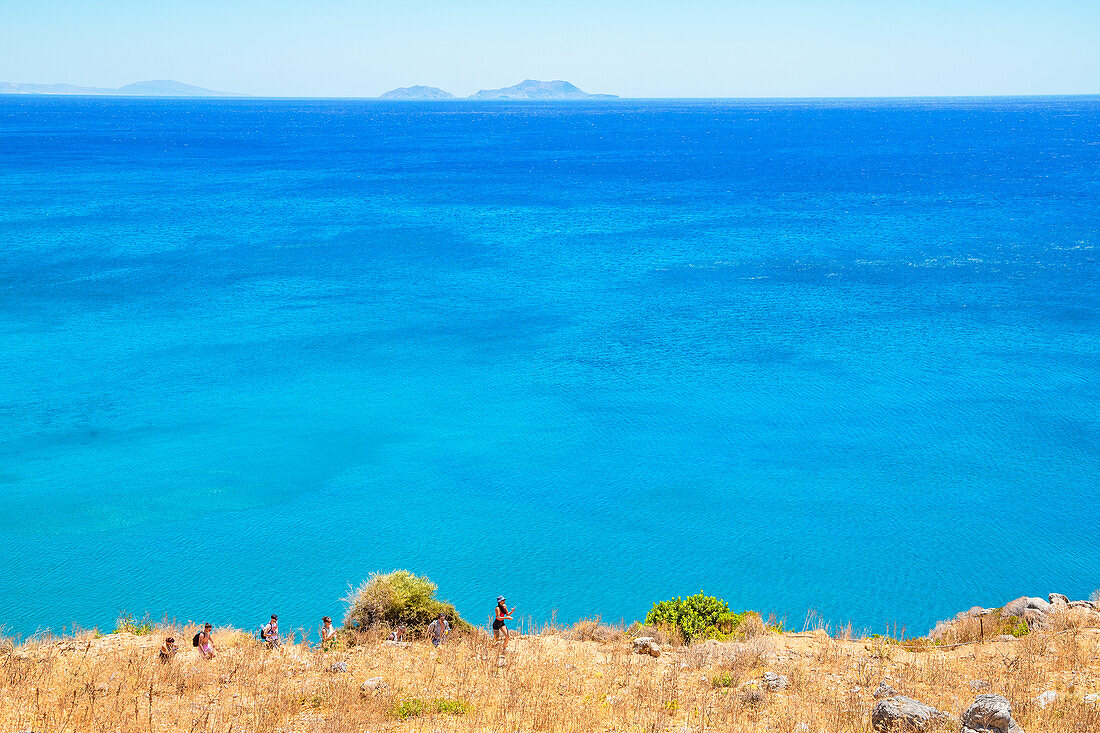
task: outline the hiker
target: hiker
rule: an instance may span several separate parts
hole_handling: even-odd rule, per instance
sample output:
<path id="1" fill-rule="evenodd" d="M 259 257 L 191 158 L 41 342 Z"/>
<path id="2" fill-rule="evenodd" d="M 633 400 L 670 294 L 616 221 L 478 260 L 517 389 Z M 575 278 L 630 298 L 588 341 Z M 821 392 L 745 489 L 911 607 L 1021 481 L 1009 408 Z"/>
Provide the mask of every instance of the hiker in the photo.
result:
<path id="1" fill-rule="evenodd" d="M 332 619 L 328 616 L 324 616 L 322 620 L 322 626 L 320 630 L 320 636 L 323 648 L 330 642 L 334 642 L 336 637 L 336 630 L 332 625 Z"/>
<path id="2" fill-rule="evenodd" d="M 260 637 L 267 645 L 269 649 L 279 648 L 280 644 L 278 628 L 278 616 L 272 613 L 269 623 L 261 628 Z"/>
<path id="3" fill-rule="evenodd" d="M 159 652 L 159 661 L 163 664 L 168 664 L 179 650 L 173 637 L 167 637 Z"/>
<path id="4" fill-rule="evenodd" d="M 387 641 L 396 642 L 404 642 L 407 629 L 406 625 L 402 624 L 388 635 Z"/>
<path id="5" fill-rule="evenodd" d="M 447 635 L 450 631 L 450 627 L 443 613 L 439 613 L 436 620 L 430 623 L 427 629 L 434 647 L 438 647 L 442 645 Z"/>
<path id="6" fill-rule="evenodd" d="M 497 605 L 495 609 L 495 619 L 492 626 L 494 635 L 494 644 L 503 636 L 503 645 L 501 651 L 502 656 L 506 651 L 509 639 L 509 632 L 506 625 L 506 621 L 511 619 L 516 607 L 509 610 L 505 602 L 505 597 L 501 595 L 497 597 Z"/>
<path id="7" fill-rule="evenodd" d="M 195 635 L 192 642 L 193 646 L 197 647 L 202 657 L 207 660 L 213 660 L 216 656 L 216 652 L 212 638 L 212 624 L 206 623 L 202 631 Z"/>

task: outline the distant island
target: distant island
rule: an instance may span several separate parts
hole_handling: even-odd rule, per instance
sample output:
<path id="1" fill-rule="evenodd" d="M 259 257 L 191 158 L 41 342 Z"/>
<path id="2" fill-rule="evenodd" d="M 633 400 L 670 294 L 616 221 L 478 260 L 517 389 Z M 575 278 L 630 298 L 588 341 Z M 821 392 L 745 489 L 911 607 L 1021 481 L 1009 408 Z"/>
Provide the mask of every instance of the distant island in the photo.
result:
<path id="1" fill-rule="evenodd" d="M 442 89 L 435 87 L 420 85 L 406 87 L 401 87 L 384 93 L 379 97 L 382 99 L 415 100 L 436 100 L 455 99 L 454 95 Z"/>
<path id="2" fill-rule="evenodd" d="M 172 80 L 151 80 L 137 82 L 118 88 L 86 87 L 67 84 L 44 84 L 0 82 L 0 94 L 15 95 L 82 95 L 105 96 L 144 96 L 167 97 L 240 97 L 245 95 L 208 89 Z"/>
<path id="3" fill-rule="evenodd" d="M 590 94 L 583 91 L 571 83 L 559 80 L 551 81 L 541 81 L 528 79 L 512 86 L 498 89 L 482 90 L 470 95 L 469 99 L 490 100 L 529 99 L 602 99 L 617 98 L 617 95 L 605 94 Z"/>
<path id="4" fill-rule="evenodd" d="M 542 81 L 528 79 L 509 87 L 479 91 L 465 98 L 473 100 L 553 100 L 576 99 L 611 99 L 619 97 L 611 94 L 588 94 L 566 80 Z M 418 85 L 395 89 L 380 95 L 381 99 L 408 100 L 433 100 L 456 99 L 452 94 L 436 87 Z"/>
<path id="5" fill-rule="evenodd" d="M 0 95 L 77 95 L 100 96 L 179 97 L 246 97 L 250 95 L 209 89 L 172 80 L 151 80 L 137 82 L 116 88 L 81 86 L 62 83 L 24 83 L 0 82 Z M 570 82 L 560 80 L 546 81 L 528 79 L 512 86 L 496 89 L 483 89 L 465 98 L 472 100 L 550 100 L 617 99 L 619 95 L 607 94 L 592 94 L 585 92 Z M 384 93 L 378 98 L 389 100 L 450 100 L 459 99 L 451 93 L 437 87 L 421 85 L 395 88 Z"/>

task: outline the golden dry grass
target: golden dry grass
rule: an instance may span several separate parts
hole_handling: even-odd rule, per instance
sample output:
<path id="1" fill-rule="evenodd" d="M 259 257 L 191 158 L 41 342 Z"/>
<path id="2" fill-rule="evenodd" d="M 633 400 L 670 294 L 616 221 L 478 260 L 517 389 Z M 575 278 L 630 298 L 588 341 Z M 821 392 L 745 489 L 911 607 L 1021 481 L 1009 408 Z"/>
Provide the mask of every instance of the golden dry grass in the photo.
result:
<path id="1" fill-rule="evenodd" d="M 716 731 L 797 733 L 871 731 L 872 690 L 884 678 L 898 691 L 958 716 L 980 691 L 1002 693 L 1012 701 L 1014 716 L 1028 733 L 1100 732 L 1100 707 L 1084 702 L 1085 695 L 1100 692 L 1100 630 L 1069 627 L 1054 633 L 1035 633 L 1013 641 L 992 641 L 945 650 L 926 645 L 926 651 L 910 651 L 887 639 L 834 639 L 821 630 L 794 634 L 763 633 L 739 643 L 711 642 L 667 649 L 659 658 L 633 654 L 624 630 L 584 621 L 571 628 L 514 636 L 504 668 L 490 640 L 480 632 L 455 639 L 438 651 L 421 641 L 402 648 L 382 643 L 379 635 L 360 635 L 355 646 L 326 654 L 299 644 L 268 652 L 252 636 L 226 628 L 215 631 L 219 658 L 205 663 L 190 645 L 193 628 L 159 629 L 153 636 L 123 634 L 46 639 L 0 650 L 0 731 L 66 732 L 71 731 L 221 731 L 498 731 L 505 733 L 548 731 Z M 166 633 L 185 643 L 171 665 L 157 663 L 157 650 Z M 789 677 L 786 690 L 771 693 L 757 683 L 766 670 Z M 1043 690 L 1056 690 L 1058 699 L 1043 710 L 1034 700 Z M 380 676 L 387 686 L 377 691 L 361 690 L 362 681 Z M 328 671 L 338 661 L 347 662 L 348 674 Z M 400 720 L 399 713 L 421 713 Z"/>

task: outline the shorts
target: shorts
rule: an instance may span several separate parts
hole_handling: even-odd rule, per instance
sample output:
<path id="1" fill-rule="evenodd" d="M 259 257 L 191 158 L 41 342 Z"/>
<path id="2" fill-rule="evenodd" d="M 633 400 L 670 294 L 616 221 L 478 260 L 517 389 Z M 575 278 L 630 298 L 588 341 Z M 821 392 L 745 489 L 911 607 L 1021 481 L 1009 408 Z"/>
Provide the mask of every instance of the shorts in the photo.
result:
<path id="1" fill-rule="evenodd" d="M 505 621 L 499 619 L 494 621 L 492 627 L 494 631 L 502 629 L 506 627 Z"/>
<path id="2" fill-rule="evenodd" d="M 433 646 L 438 647 L 442 645 L 444 640 L 442 639 L 444 638 L 437 638 L 433 637 L 431 641 L 432 641 Z"/>

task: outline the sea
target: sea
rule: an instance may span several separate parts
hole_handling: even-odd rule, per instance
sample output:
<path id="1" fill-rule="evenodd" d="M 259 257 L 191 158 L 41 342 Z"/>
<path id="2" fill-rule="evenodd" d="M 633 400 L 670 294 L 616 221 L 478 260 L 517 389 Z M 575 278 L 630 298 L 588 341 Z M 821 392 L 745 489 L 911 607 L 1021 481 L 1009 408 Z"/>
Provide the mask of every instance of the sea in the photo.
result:
<path id="1" fill-rule="evenodd" d="M 429 577 L 466 618 L 481 625 L 503 594 L 527 627 L 596 617 L 609 624 L 643 619 L 655 601 L 703 592 L 797 628 L 823 625 L 914 636 L 962 610 L 1055 591 L 1086 599 L 1100 581 L 1100 97 L 406 103 L 364 100 L 219 99 L 215 100 L 0 96 L 0 626 L 9 637 L 113 628 L 120 615 L 253 628 L 277 612 L 284 629 L 314 630 L 325 613 L 341 620 L 347 593 L 374 573 L 403 568 Z"/>

